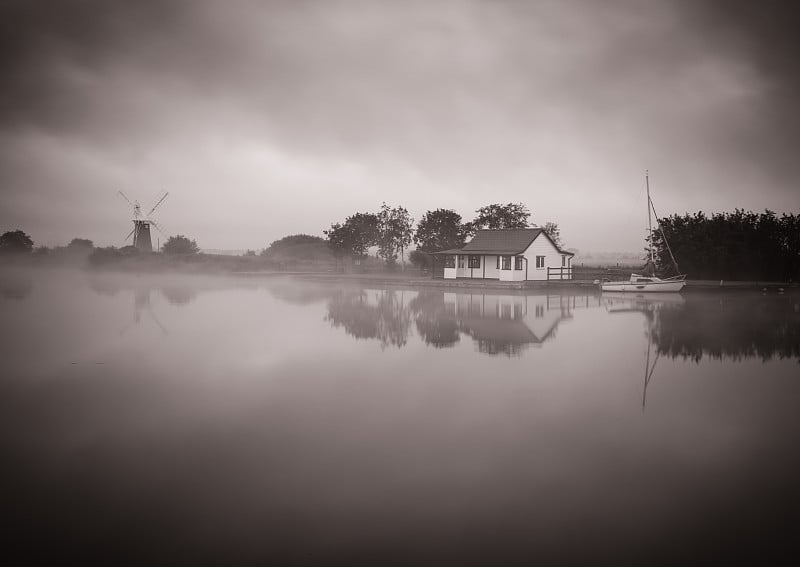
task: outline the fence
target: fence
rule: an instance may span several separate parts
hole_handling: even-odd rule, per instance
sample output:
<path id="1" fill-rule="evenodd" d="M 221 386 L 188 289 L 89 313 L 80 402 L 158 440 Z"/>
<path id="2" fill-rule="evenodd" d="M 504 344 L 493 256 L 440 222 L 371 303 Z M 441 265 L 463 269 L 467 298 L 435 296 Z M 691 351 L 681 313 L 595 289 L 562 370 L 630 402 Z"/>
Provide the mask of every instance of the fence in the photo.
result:
<path id="1" fill-rule="evenodd" d="M 572 267 L 555 267 L 557 268 L 547 267 L 547 280 L 572 280 Z"/>

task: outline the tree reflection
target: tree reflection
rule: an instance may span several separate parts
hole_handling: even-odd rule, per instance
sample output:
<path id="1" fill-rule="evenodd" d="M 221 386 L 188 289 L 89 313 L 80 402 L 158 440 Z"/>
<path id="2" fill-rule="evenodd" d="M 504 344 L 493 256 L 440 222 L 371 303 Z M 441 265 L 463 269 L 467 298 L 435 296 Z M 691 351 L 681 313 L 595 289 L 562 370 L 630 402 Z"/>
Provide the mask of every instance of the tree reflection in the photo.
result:
<path id="1" fill-rule="evenodd" d="M 660 354 L 699 361 L 705 356 L 717 359 L 730 358 L 736 360 L 757 357 L 765 361 L 775 357 L 800 359 L 800 308 L 797 295 L 782 295 L 737 294 L 721 296 L 715 302 L 704 296 L 687 298 L 685 304 L 669 309 L 661 309 L 651 322 L 650 337 Z"/>
<path id="2" fill-rule="evenodd" d="M 5 299 L 20 301 L 28 297 L 34 288 L 33 279 L 27 275 L 19 274 L 2 274 L 0 277 L 0 295 Z"/>
<path id="3" fill-rule="evenodd" d="M 459 326 L 452 309 L 448 309 L 442 292 L 432 292 L 428 291 L 419 293 L 409 304 L 410 309 L 414 313 L 416 329 L 421 339 L 428 345 L 438 348 L 447 348 L 452 347 L 460 341 Z"/>
<path id="4" fill-rule="evenodd" d="M 122 288 L 117 280 L 105 278 L 91 277 L 89 280 L 89 288 L 95 293 L 102 296 L 112 297 L 118 293 Z"/>
<path id="5" fill-rule="evenodd" d="M 280 279 L 282 280 L 272 281 L 266 288 L 268 292 L 275 298 L 287 303 L 295 305 L 308 305 L 325 301 L 330 299 L 333 293 L 329 286 L 304 282 L 300 285 L 295 281 L 291 279 Z"/>
<path id="6" fill-rule="evenodd" d="M 462 335 L 472 337 L 479 352 L 491 355 L 519 356 L 527 347 L 541 344 L 555 336 L 555 328 L 562 319 L 571 316 L 568 297 L 551 296 L 451 293 L 427 290 L 418 292 L 367 289 L 339 291 L 329 300 L 327 319 L 334 327 L 342 327 L 349 335 L 359 338 L 380 340 L 382 346 L 391 345 L 402 347 L 407 343 L 412 320 L 418 334 L 425 344 L 437 348 L 450 348 L 460 342 Z"/>
<path id="7" fill-rule="evenodd" d="M 197 294 L 196 290 L 189 286 L 170 285 L 161 288 L 160 291 L 168 302 L 172 305 L 181 306 L 189 304 L 196 298 Z"/>
<path id="8" fill-rule="evenodd" d="M 350 335 L 359 339 L 378 339 L 383 347 L 390 346 L 405 347 L 410 332 L 411 314 L 405 302 L 405 292 L 390 290 L 342 290 L 335 293 L 328 304 L 328 313 L 325 319 L 335 327 L 342 327 Z"/>

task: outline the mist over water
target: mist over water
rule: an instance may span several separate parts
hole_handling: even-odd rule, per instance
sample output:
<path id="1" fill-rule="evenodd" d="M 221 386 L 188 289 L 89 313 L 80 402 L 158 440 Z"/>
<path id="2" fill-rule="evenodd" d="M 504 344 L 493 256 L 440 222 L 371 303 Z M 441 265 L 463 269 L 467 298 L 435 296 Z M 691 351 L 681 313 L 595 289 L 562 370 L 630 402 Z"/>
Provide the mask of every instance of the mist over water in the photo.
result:
<path id="1" fill-rule="evenodd" d="M 9 543 L 34 558 L 53 552 L 111 563 L 250 562 L 261 564 L 500 564 L 615 562 L 693 562 L 734 556 L 769 561 L 791 546 L 799 500 L 794 489 L 800 465 L 796 449 L 800 440 L 800 298 L 795 294 L 740 293 L 637 297 L 587 292 L 463 293 L 433 288 L 385 289 L 278 278 L 119 275 L 50 270 L 28 271 L 0 271 L 0 339 L 3 369 L 0 381 L 0 448 L 11 497 Z"/>

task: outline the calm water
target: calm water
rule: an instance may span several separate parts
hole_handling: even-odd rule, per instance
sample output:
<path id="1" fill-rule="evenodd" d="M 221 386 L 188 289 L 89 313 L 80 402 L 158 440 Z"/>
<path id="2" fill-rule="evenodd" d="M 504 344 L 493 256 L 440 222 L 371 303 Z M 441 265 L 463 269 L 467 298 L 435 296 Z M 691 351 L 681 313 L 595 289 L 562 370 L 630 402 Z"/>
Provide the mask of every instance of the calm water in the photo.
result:
<path id="1" fill-rule="evenodd" d="M 390 290 L 274 279 L 122 276 L 48 272 L 29 273 L 0 272 L 2 375 L 0 382 L 0 442 L 9 529 L 3 537 L 34 559 L 47 551 L 119 562 L 176 563 L 183 561 L 370 565 L 407 564 L 615 563 L 691 563 L 733 556 L 773 561 L 794 544 L 800 506 L 800 297 L 791 294 L 729 293 L 639 298 L 591 293 L 454 293 L 438 289 Z"/>

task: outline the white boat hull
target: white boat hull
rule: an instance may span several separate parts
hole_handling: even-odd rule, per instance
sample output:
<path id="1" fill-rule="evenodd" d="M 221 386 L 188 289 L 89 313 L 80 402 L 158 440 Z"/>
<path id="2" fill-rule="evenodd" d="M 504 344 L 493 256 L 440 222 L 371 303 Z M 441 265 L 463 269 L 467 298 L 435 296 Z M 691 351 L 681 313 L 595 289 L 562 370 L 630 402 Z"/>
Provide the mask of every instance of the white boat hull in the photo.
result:
<path id="1" fill-rule="evenodd" d="M 632 274 L 629 280 L 621 281 L 611 281 L 601 282 L 601 287 L 602 291 L 611 292 L 627 292 L 644 293 L 657 292 L 661 293 L 668 292 L 680 292 L 685 285 L 685 275 L 677 276 L 667 279 L 663 279 L 653 276 L 644 276 L 637 274 Z"/>

